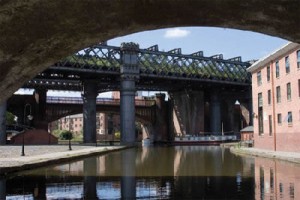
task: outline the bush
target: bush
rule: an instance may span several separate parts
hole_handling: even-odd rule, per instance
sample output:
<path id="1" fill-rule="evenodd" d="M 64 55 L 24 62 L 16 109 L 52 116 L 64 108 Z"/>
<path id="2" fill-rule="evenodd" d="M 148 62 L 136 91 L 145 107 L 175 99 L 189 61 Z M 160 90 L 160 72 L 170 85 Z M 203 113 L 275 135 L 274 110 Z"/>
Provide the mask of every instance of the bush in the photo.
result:
<path id="1" fill-rule="evenodd" d="M 69 140 L 73 139 L 73 133 L 72 132 L 67 130 L 63 130 L 63 132 L 62 130 L 59 136 L 60 139 L 63 140 Z"/>
<path id="2" fill-rule="evenodd" d="M 15 116 L 10 112 L 6 112 L 6 124 L 9 125 L 16 123 L 15 122 Z"/>
<path id="3" fill-rule="evenodd" d="M 118 132 L 115 132 L 115 139 L 120 139 L 120 131 L 116 131 Z"/>

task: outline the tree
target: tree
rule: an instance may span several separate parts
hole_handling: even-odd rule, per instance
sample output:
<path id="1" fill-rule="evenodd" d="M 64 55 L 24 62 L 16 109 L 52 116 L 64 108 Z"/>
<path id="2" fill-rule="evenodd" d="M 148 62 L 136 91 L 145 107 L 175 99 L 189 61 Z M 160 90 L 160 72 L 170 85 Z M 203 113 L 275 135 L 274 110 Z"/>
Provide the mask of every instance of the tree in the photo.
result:
<path id="1" fill-rule="evenodd" d="M 15 115 L 14 115 L 10 112 L 7 111 L 6 114 L 6 125 L 11 125 L 15 123 Z"/>
<path id="2" fill-rule="evenodd" d="M 59 136 L 61 140 L 69 140 L 73 139 L 73 133 L 72 132 L 67 130 L 63 130 L 63 132 L 62 130 Z"/>

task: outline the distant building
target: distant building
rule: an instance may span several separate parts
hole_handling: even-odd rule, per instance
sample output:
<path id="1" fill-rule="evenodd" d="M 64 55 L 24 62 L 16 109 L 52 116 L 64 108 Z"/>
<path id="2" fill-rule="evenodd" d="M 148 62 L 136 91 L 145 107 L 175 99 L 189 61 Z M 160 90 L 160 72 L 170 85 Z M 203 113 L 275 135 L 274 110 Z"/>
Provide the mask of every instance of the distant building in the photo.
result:
<path id="1" fill-rule="evenodd" d="M 119 115 L 115 115 L 102 113 L 97 113 L 96 116 L 96 128 L 97 137 L 98 139 L 105 138 L 104 136 L 113 134 L 114 132 L 119 130 L 119 124 L 120 122 Z M 50 131 L 51 132 L 56 129 L 63 130 L 68 130 L 72 131 L 75 135 L 79 135 L 83 133 L 83 114 L 77 114 L 75 115 L 67 116 L 60 119 L 54 122 L 50 123 L 49 127 Z"/>
<path id="2" fill-rule="evenodd" d="M 280 151 L 300 151 L 300 69 L 300 45 L 295 43 L 288 43 L 288 44 L 279 49 L 266 57 L 259 60 L 249 67 L 248 71 L 252 73 L 252 87 L 253 109 L 254 141 L 254 147 L 259 148 Z"/>
<path id="3" fill-rule="evenodd" d="M 97 139 L 101 140 L 102 139 L 112 139 L 112 135 L 116 132 L 120 131 L 120 115 L 116 114 L 101 113 L 97 113 L 96 116 L 96 125 L 97 129 L 96 131 L 97 135 Z M 77 114 L 75 115 L 67 116 L 49 124 L 49 131 L 51 132 L 56 129 L 63 130 L 69 130 L 73 132 L 73 133 L 77 135 L 82 134 L 83 130 L 83 114 Z M 120 99 L 120 93 L 119 91 L 115 91 L 113 92 L 112 93 L 112 98 L 115 99 Z M 135 99 L 143 99 L 141 90 L 136 93 Z"/>

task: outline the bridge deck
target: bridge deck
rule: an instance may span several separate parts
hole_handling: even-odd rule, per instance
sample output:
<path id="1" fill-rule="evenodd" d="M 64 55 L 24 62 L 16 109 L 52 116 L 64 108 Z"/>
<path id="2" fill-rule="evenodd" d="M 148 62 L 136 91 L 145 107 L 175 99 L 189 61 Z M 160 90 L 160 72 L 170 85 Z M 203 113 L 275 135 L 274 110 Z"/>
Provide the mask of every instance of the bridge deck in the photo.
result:
<path id="1" fill-rule="evenodd" d="M 140 71 L 140 79 L 137 83 L 137 89 L 142 90 L 172 90 L 175 86 L 182 90 L 182 83 L 184 88 L 198 85 L 202 83 L 244 86 L 250 86 L 251 82 L 250 74 L 245 70 L 250 66 L 250 62 L 242 62 L 240 57 L 229 59 L 223 59 L 223 55 L 218 55 L 205 57 L 201 51 L 190 55 L 181 54 L 181 49 L 177 49 L 167 52 L 159 51 L 157 45 L 146 49 L 139 49 L 138 56 L 138 64 Z M 99 44 L 80 51 L 56 63 L 27 83 L 24 87 L 32 88 L 41 87 L 45 87 L 49 89 L 64 89 L 80 91 L 82 88 L 81 83 L 85 78 L 98 80 L 98 87 L 104 90 L 109 90 L 118 89 L 120 82 L 121 48 Z"/>

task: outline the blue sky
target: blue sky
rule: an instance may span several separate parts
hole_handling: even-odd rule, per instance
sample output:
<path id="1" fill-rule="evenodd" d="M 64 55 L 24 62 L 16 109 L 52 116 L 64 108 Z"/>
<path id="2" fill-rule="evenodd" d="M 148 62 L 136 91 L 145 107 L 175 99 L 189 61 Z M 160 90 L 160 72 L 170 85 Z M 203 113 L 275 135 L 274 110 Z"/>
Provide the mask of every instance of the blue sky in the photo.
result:
<path id="1" fill-rule="evenodd" d="M 116 38 L 108 41 L 108 45 L 118 46 L 123 42 L 134 42 L 139 44 L 141 48 L 146 48 L 156 44 L 158 44 L 160 50 L 168 51 L 175 48 L 182 48 L 182 54 L 190 54 L 199 51 L 204 51 L 204 56 L 211 56 L 217 54 L 223 54 L 224 59 L 238 56 L 242 56 L 242 60 L 245 61 L 261 58 L 279 48 L 288 42 L 288 41 L 278 38 L 253 32 L 222 28 L 200 27 L 183 27 L 179 28 L 163 29 L 158 30 L 141 32 L 122 37 Z"/>
<path id="2" fill-rule="evenodd" d="M 258 59 L 265 56 L 286 44 L 288 41 L 278 38 L 253 32 L 222 28 L 202 27 L 182 27 L 178 28 L 172 28 L 141 32 L 113 39 L 108 41 L 108 45 L 119 46 L 123 42 L 134 42 L 139 44 L 141 48 L 147 48 L 156 44 L 158 44 L 160 50 L 168 51 L 177 48 L 182 48 L 182 54 L 190 54 L 201 50 L 204 52 L 204 56 L 210 56 L 218 54 L 223 54 L 225 60 L 234 57 L 241 56 L 243 61 Z M 48 91 L 48 96 L 80 96 L 80 93 L 68 92 L 54 92 Z M 98 95 L 102 97 L 111 97 L 110 93 Z"/>

